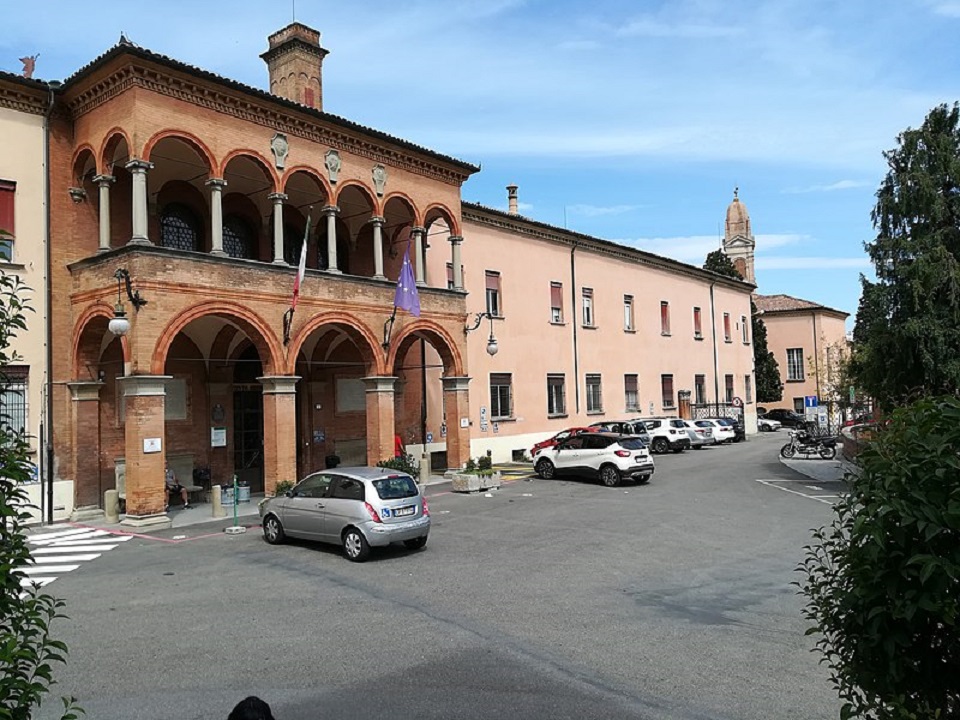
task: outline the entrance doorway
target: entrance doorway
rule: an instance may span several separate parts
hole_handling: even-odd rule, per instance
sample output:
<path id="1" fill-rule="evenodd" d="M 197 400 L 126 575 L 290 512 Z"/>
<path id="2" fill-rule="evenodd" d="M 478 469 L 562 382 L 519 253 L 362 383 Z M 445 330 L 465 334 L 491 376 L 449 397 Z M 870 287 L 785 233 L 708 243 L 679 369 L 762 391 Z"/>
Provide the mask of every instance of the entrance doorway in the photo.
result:
<path id="1" fill-rule="evenodd" d="M 262 385 L 256 378 L 262 375 L 262 364 L 255 348 L 250 346 L 237 358 L 234 374 L 233 397 L 233 427 L 234 471 L 239 482 L 246 482 L 253 493 L 264 492 L 263 425 L 263 398 Z"/>

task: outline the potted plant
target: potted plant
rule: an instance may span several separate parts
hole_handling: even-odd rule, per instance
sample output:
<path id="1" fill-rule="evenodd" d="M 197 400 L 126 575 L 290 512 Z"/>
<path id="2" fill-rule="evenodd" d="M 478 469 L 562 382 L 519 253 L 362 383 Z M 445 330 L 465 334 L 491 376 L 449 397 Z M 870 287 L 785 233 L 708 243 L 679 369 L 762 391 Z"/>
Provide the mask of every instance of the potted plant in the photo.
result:
<path id="1" fill-rule="evenodd" d="M 456 492 L 474 492 L 501 487 L 501 472 L 493 470 L 491 457 L 487 456 L 482 456 L 476 460 L 470 458 L 463 469 L 452 471 L 450 475 L 452 482 L 452 490 Z"/>

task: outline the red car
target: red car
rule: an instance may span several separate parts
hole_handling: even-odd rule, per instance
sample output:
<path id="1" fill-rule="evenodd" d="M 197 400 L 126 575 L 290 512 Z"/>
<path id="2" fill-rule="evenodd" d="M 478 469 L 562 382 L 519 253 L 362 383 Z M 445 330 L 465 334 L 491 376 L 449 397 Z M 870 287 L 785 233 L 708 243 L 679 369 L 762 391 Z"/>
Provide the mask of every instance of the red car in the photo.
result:
<path id="1" fill-rule="evenodd" d="M 555 446 L 560 442 L 572 436 L 587 432 L 595 432 L 601 429 L 597 427 L 574 427 L 563 430 L 552 437 L 537 443 L 531 448 L 530 453 L 532 458 L 542 449 Z"/>

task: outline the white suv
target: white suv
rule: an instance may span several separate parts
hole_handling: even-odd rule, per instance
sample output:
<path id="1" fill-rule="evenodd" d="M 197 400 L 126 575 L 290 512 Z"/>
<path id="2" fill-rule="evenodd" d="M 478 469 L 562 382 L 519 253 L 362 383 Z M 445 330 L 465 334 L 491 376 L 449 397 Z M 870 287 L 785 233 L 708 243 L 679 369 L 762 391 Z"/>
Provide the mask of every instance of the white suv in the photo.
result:
<path id="1" fill-rule="evenodd" d="M 654 453 L 662 454 L 670 451 L 678 453 L 691 447 L 691 441 L 688 434 L 685 421 L 677 418 L 642 418 L 651 438 L 651 448 Z"/>
<path id="2" fill-rule="evenodd" d="M 625 478 L 632 479 L 638 484 L 647 482 L 654 471 L 654 462 L 643 438 L 604 432 L 591 432 L 570 437 L 556 445 L 539 450 L 534 458 L 534 467 L 540 478 L 551 479 L 560 475 L 572 475 L 599 478 L 604 485 L 611 487 L 618 485 Z"/>

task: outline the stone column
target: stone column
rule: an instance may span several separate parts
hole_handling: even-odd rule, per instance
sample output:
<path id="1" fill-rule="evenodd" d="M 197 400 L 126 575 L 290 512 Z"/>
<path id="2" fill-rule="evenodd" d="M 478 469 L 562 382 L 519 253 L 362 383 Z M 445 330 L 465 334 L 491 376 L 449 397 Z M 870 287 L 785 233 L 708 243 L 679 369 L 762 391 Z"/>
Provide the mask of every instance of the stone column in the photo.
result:
<path id="1" fill-rule="evenodd" d="M 264 463 L 264 483 L 265 495 L 269 497 L 276 494 L 276 483 L 282 480 L 297 481 L 296 424 L 296 386 L 299 376 L 264 376 L 257 379 L 263 386 Z"/>
<path id="2" fill-rule="evenodd" d="M 452 257 L 453 285 L 455 290 L 464 290 L 462 269 L 461 250 L 461 245 L 463 241 L 463 236 L 451 235 L 449 241 L 451 245 Z"/>
<path id="3" fill-rule="evenodd" d="M 125 442 L 124 447 L 126 502 L 126 514 L 120 525 L 136 528 L 151 527 L 170 527 L 170 521 L 164 511 L 165 499 L 164 483 L 165 461 L 167 451 L 165 436 L 165 384 L 172 376 L 133 375 L 119 378 L 123 396 L 125 400 L 124 432 Z"/>
<path id="4" fill-rule="evenodd" d="M 338 267 L 337 250 L 336 221 L 336 217 L 339 212 L 339 207 L 330 205 L 323 208 L 323 212 L 326 216 L 327 230 L 327 246 L 328 264 L 327 271 L 334 274 L 342 273 Z"/>
<path id="5" fill-rule="evenodd" d="M 284 257 L 284 235 L 283 212 L 283 204 L 287 198 L 287 195 L 282 193 L 272 193 L 267 196 L 273 203 L 273 210 L 274 264 L 286 264 Z"/>
<path id="6" fill-rule="evenodd" d="M 115 182 L 115 177 L 110 175 L 97 175 L 93 179 L 99 188 L 99 242 L 98 253 L 110 251 L 111 231 L 110 206 L 110 185 Z"/>
<path id="7" fill-rule="evenodd" d="M 414 227 L 410 229 L 414 237 L 416 259 L 415 268 L 416 286 L 426 286 L 425 252 L 424 243 L 425 229 L 422 227 Z"/>
<path id="8" fill-rule="evenodd" d="M 371 376 L 363 378 L 366 388 L 366 418 L 367 464 L 374 467 L 379 461 L 394 458 L 395 419 L 394 390 L 397 378 L 389 376 Z"/>
<path id="9" fill-rule="evenodd" d="M 124 167 L 131 172 L 132 178 L 132 237 L 129 244 L 138 244 L 147 245 L 151 244 L 148 237 L 148 202 L 147 171 L 155 167 L 152 163 L 141 160 L 131 160 Z"/>
<path id="10" fill-rule="evenodd" d="M 382 229 L 385 223 L 385 218 L 381 216 L 373 216 L 370 221 L 373 226 L 373 246 L 375 269 L 374 279 L 382 280 L 386 280 L 384 273 Z"/>
<path id="11" fill-rule="evenodd" d="M 222 201 L 222 189 L 227 186 L 227 182 L 223 179 L 219 178 L 210 178 L 205 184 L 210 188 L 211 212 L 211 236 L 212 240 L 211 255 L 218 256 L 226 256 L 227 253 L 223 250 L 223 224 Z"/>
<path id="12" fill-rule="evenodd" d="M 104 383 L 97 381 L 76 381 L 67 383 L 72 399 L 72 445 L 74 449 L 72 473 L 74 481 L 74 509 L 70 520 L 75 522 L 103 518 L 101 507 L 102 497 L 100 485 L 100 454 L 99 439 L 97 431 L 100 411 L 99 393 Z"/>
<path id="13" fill-rule="evenodd" d="M 471 455 L 470 438 L 471 440 L 469 398 L 468 387 L 471 377 L 442 377 L 442 382 L 444 397 L 445 419 L 447 430 L 446 440 L 448 468 L 455 469 L 464 467 Z M 466 427 L 461 426 L 466 422 Z"/>

